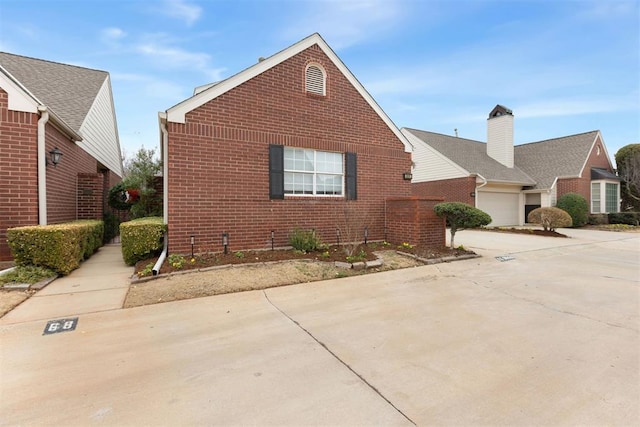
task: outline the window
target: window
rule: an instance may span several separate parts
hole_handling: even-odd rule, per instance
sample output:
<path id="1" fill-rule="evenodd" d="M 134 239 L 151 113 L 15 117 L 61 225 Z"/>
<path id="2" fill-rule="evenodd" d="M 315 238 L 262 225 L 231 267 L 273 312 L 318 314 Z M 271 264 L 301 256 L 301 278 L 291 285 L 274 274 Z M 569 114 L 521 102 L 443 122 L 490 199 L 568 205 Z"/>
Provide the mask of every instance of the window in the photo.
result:
<path id="1" fill-rule="evenodd" d="M 343 192 L 344 177 L 343 172 L 343 157 L 342 153 L 327 152 L 305 149 L 284 147 L 284 193 L 295 195 L 320 195 L 341 196 Z"/>
<path id="2" fill-rule="evenodd" d="M 305 89 L 307 93 L 310 93 L 324 96 L 326 93 L 326 79 L 324 71 L 320 65 L 314 64 L 309 64 L 306 69 L 305 76 Z"/>
<path id="3" fill-rule="evenodd" d="M 321 151 L 310 149 L 287 147 L 280 145 L 269 145 L 269 199 L 284 199 L 287 195 L 344 197 L 348 200 L 357 200 L 357 154 L 349 152 L 343 153 Z"/>
<path id="4" fill-rule="evenodd" d="M 592 182 L 591 187 L 591 212 L 594 213 L 600 213 L 600 207 L 601 203 L 600 196 L 600 183 L 598 182 Z"/>
<path id="5" fill-rule="evenodd" d="M 591 213 L 604 213 L 619 212 L 619 182 L 609 182 L 601 180 L 591 181 Z"/>
<path id="6" fill-rule="evenodd" d="M 610 183 L 605 183 L 606 193 L 606 212 L 618 212 L 619 201 L 618 192 L 618 184 Z"/>

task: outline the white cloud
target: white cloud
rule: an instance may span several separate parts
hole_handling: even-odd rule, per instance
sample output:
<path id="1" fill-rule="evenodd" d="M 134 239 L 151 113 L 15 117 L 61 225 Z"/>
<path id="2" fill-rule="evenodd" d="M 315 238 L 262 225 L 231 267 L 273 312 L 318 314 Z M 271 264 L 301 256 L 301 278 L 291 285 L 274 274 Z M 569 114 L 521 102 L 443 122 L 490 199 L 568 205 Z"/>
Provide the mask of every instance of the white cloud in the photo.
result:
<path id="1" fill-rule="evenodd" d="M 125 37 L 126 33 L 121 29 L 116 27 L 107 27 L 109 28 L 104 28 L 101 32 L 101 37 L 103 41 L 108 41 L 119 40 Z"/>
<path id="2" fill-rule="evenodd" d="M 554 117 L 579 115 L 601 113 L 611 113 L 627 111 L 632 111 L 638 107 L 631 99 L 613 99 L 606 96 L 602 98 L 582 99 L 553 99 L 525 104 L 517 106 L 514 110 L 518 117 L 523 118 Z"/>
<path id="3" fill-rule="evenodd" d="M 189 26 L 193 25 L 201 16 L 203 11 L 201 7 L 195 4 L 191 4 L 184 0 L 165 0 L 161 5 L 158 11 L 165 15 L 182 20 Z"/>
<path id="4" fill-rule="evenodd" d="M 144 42 L 134 46 L 137 52 L 146 56 L 164 67 L 181 69 L 180 68 L 199 71 L 206 75 L 209 80 L 214 81 L 221 80 L 224 69 L 211 67 L 211 57 L 209 54 L 200 52 L 191 52 L 180 48 L 159 44 L 152 42 Z"/>

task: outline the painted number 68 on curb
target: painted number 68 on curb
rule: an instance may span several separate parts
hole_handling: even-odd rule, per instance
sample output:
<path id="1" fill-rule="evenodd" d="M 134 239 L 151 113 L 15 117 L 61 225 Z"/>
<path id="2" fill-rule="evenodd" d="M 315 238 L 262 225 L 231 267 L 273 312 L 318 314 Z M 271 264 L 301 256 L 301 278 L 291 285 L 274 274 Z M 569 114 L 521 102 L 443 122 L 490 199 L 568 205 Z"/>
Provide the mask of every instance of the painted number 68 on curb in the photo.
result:
<path id="1" fill-rule="evenodd" d="M 47 335 L 57 333 L 71 331 L 75 330 L 78 321 L 78 317 L 73 318 L 52 320 L 48 321 L 44 330 L 43 335 Z"/>

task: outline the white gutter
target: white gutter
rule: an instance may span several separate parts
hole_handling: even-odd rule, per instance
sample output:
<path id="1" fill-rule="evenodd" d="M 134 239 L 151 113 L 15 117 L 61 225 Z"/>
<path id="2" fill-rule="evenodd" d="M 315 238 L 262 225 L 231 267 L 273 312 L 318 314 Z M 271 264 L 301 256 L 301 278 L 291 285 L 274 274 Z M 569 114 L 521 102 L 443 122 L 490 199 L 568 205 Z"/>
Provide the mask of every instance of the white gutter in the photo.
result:
<path id="1" fill-rule="evenodd" d="M 39 225 L 47 225 L 47 202 L 46 179 L 46 161 L 45 132 L 46 124 L 49 119 L 49 113 L 46 106 L 38 106 L 38 111 L 42 114 L 37 124 L 37 153 L 38 185 L 38 191 Z"/>
<path id="2" fill-rule="evenodd" d="M 161 135 L 161 158 L 163 170 L 163 221 L 165 225 L 168 224 L 168 163 L 167 159 L 168 145 L 168 132 L 166 126 L 166 113 L 160 112 L 159 115 L 159 119 Z M 152 275 L 157 275 L 168 254 L 168 231 L 164 235 L 164 245 L 163 250 L 154 266 L 152 270 Z"/>

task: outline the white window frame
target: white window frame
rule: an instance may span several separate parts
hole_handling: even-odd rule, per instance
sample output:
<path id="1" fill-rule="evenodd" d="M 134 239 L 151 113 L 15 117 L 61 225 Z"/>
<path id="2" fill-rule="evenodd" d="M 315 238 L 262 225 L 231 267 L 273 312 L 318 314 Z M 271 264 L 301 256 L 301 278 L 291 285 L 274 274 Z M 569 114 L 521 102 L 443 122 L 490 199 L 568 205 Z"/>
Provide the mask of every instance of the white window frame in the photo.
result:
<path id="1" fill-rule="evenodd" d="M 615 212 L 619 212 L 620 206 L 620 182 L 611 180 L 593 180 L 590 184 L 590 212 L 593 214 L 608 213 Z M 611 184 L 616 186 L 617 190 L 616 198 L 617 202 L 615 211 L 611 211 L 607 210 L 607 184 Z M 594 185 L 598 187 L 599 191 L 599 200 L 594 200 Z M 597 211 L 594 207 L 600 208 Z"/>
<path id="2" fill-rule="evenodd" d="M 326 96 L 326 77 L 327 77 L 325 69 L 319 64 L 314 62 L 306 65 L 305 71 L 305 92 L 311 94 L 321 96 Z M 309 85 L 309 79 L 308 72 L 310 67 L 315 67 L 321 72 L 322 76 L 321 88 L 321 92 L 309 89 L 316 85 Z"/>
<path id="3" fill-rule="evenodd" d="M 285 182 L 284 193 L 285 197 L 317 197 L 340 198 L 345 198 L 345 158 L 344 153 L 318 150 L 294 147 L 284 147 L 284 158 L 285 158 L 283 171 L 285 176 Z M 301 150 L 313 153 L 313 171 L 289 169 L 286 166 L 287 150 Z M 295 174 L 312 176 L 312 193 L 295 193 L 291 190 L 287 190 L 287 174 Z M 332 172 L 318 171 L 317 163 L 318 153 L 324 153 L 339 154 L 341 158 L 341 168 L 340 172 Z M 324 194 L 318 193 L 318 175 L 327 175 L 340 177 L 340 194 Z"/>

